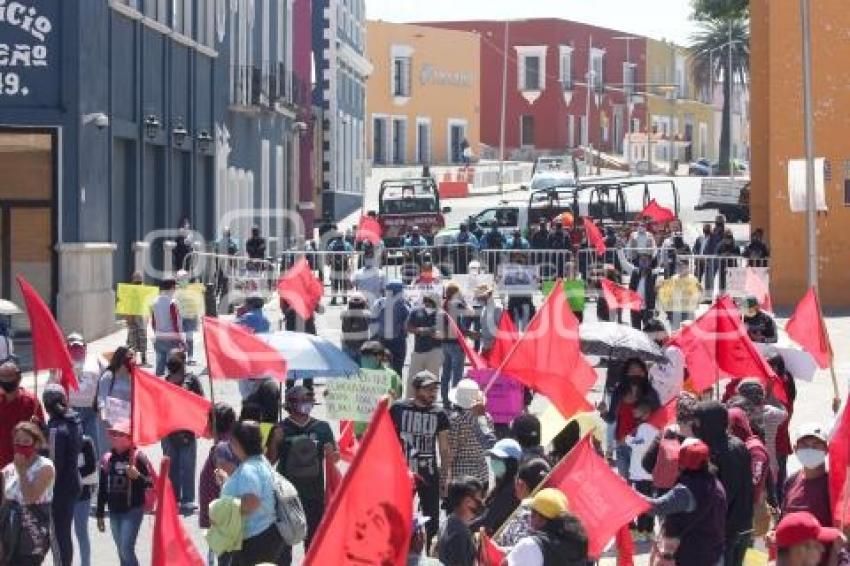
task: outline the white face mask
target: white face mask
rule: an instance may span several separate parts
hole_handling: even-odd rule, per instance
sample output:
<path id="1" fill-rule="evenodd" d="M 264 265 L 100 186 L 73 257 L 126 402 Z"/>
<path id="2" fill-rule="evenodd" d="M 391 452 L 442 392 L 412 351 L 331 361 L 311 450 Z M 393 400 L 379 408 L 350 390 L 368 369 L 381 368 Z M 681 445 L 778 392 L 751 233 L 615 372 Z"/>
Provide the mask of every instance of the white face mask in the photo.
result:
<path id="1" fill-rule="evenodd" d="M 795 453 L 802 466 L 805 468 L 810 469 L 818 468 L 824 464 L 826 459 L 826 452 L 822 450 L 811 448 L 800 448 Z"/>

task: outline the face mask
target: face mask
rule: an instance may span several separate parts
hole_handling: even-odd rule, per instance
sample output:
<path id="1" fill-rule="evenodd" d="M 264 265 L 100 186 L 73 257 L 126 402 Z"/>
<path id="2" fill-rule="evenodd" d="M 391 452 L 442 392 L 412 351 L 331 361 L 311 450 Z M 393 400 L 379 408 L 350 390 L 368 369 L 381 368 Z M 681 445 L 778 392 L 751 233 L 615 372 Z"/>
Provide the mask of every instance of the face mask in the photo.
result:
<path id="1" fill-rule="evenodd" d="M 0 382 L 0 388 L 2 388 L 5 393 L 11 393 L 15 392 L 18 388 L 20 384 L 20 378 L 19 378 L 11 382 Z"/>
<path id="2" fill-rule="evenodd" d="M 826 453 L 822 450 L 811 448 L 800 448 L 795 453 L 803 468 L 812 469 L 820 467 L 825 463 Z"/>
<path id="3" fill-rule="evenodd" d="M 13 448 L 13 453 L 20 455 L 25 458 L 28 459 L 35 455 L 36 451 L 36 447 L 33 445 L 27 445 L 15 444 Z"/>
<path id="4" fill-rule="evenodd" d="M 311 402 L 300 403 L 297 407 L 297 411 L 299 414 L 308 415 L 310 414 L 315 404 Z"/>
<path id="5" fill-rule="evenodd" d="M 494 475 L 497 479 L 505 475 L 506 471 L 506 466 L 505 462 L 499 459 L 493 458 L 490 461 L 490 466 L 492 470 Z"/>

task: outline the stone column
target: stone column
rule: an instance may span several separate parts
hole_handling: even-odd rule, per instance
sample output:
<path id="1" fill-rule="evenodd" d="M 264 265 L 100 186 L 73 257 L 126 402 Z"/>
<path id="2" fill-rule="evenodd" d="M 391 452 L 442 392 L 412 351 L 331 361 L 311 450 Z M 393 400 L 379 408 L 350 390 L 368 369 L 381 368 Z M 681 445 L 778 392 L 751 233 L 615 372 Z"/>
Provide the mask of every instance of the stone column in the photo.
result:
<path id="1" fill-rule="evenodd" d="M 113 277 L 113 256 L 118 246 L 112 243 L 63 243 L 56 246 L 59 262 L 58 277 L 57 318 L 60 325 L 66 332 L 76 331 L 82 333 L 87 340 L 93 340 L 115 331 L 118 327 L 114 316 L 115 296 Z"/>

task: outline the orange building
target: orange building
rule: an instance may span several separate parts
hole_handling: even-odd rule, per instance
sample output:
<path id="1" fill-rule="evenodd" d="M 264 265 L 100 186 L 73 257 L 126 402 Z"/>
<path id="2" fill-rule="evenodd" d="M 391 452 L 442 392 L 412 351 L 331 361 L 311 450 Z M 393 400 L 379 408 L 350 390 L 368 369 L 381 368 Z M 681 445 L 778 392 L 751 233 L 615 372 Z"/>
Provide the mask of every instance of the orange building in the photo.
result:
<path id="1" fill-rule="evenodd" d="M 788 177 L 789 161 L 803 158 L 805 154 L 802 73 L 802 37 L 799 0 L 751 0 L 752 138 L 752 183 L 751 200 L 753 228 L 762 227 L 766 230 L 771 248 L 771 288 L 776 304 L 792 307 L 805 292 L 807 284 L 805 212 L 791 212 Z M 850 43 L 846 36 L 850 26 L 850 11 L 846 0 L 811 0 L 812 61 L 815 156 L 824 159 L 824 193 L 827 210 L 818 214 L 819 290 L 824 307 L 850 307 L 850 87 Z"/>
<path id="2" fill-rule="evenodd" d="M 480 40 L 477 34 L 405 24 L 370 21 L 367 25 L 367 57 L 375 68 L 367 83 L 367 150 L 373 165 L 432 164 L 461 163 L 463 155 L 464 139 L 475 156 L 479 153 L 480 126 L 479 115 L 480 93 Z"/>

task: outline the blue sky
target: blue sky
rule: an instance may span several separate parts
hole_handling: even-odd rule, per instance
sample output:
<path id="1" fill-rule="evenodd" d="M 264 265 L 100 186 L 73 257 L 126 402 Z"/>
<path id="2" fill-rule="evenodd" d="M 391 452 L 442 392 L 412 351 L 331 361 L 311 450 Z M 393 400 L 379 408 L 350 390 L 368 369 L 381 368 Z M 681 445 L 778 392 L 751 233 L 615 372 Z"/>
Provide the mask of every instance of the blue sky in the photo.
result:
<path id="1" fill-rule="evenodd" d="M 668 39 L 680 44 L 686 44 L 695 26 L 689 18 L 691 12 L 689 0 L 366 0 L 368 18 L 396 22 L 433 20 L 506 19 L 553 17 L 568 19 L 659 39 Z"/>

